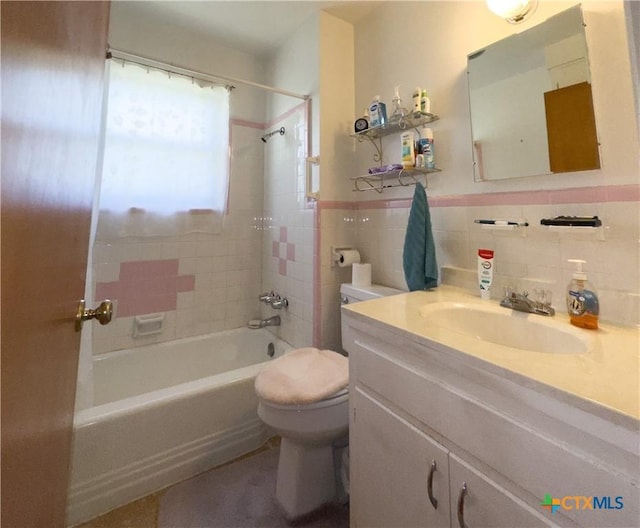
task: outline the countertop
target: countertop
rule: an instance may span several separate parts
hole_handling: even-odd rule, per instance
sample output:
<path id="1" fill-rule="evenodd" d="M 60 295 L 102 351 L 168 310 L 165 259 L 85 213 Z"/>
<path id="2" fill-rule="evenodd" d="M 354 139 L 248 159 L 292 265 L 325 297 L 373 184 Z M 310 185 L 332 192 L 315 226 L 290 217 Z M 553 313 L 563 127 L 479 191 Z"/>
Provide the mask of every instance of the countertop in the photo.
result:
<path id="1" fill-rule="evenodd" d="M 346 316 L 374 323 L 394 333 L 406 335 L 428 346 L 439 345 L 454 350 L 481 361 L 506 374 L 513 373 L 530 379 L 544 386 L 558 390 L 636 421 L 640 421 L 640 329 L 602 324 L 598 330 L 581 329 L 571 326 L 567 314 L 559 313 L 552 317 L 514 312 L 514 317 L 537 318 L 546 319 L 545 324 L 566 325 L 589 340 L 591 344 L 589 352 L 582 354 L 555 354 L 516 349 L 484 341 L 478 338 L 433 325 L 419 313 L 424 306 L 440 302 L 459 302 L 477 304 L 483 306 L 492 305 L 508 312 L 513 310 L 500 307 L 497 301 L 483 301 L 478 297 L 458 288 L 442 285 L 433 290 L 412 292 L 342 306 Z"/>

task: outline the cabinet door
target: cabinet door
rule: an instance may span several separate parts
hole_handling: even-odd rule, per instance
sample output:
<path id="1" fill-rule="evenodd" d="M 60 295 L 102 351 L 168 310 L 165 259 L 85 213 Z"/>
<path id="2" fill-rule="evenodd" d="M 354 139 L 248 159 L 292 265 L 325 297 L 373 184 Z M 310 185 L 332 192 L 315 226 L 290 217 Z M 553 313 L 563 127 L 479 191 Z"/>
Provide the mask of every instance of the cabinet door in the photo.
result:
<path id="1" fill-rule="evenodd" d="M 447 475 L 448 471 L 447 450 L 386 407 L 375 400 L 358 388 L 351 393 L 352 416 L 350 444 L 351 472 L 351 506 L 352 526 L 359 528 L 416 528 L 420 527 L 439 528 L 449 528 L 450 522 Z M 431 480 L 431 495 L 435 504 L 430 501 L 429 480 Z M 430 478 L 433 461 L 435 466 Z"/>
<path id="2" fill-rule="evenodd" d="M 517 527 L 522 528 L 550 526 L 554 527 L 558 526 L 520 499 L 479 471 L 452 453 L 450 453 L 449 458 L 451 510 L 453 528 L 512 528 Z M 466 484 L 466 491 L 462 492 L 463 484 Z"/>

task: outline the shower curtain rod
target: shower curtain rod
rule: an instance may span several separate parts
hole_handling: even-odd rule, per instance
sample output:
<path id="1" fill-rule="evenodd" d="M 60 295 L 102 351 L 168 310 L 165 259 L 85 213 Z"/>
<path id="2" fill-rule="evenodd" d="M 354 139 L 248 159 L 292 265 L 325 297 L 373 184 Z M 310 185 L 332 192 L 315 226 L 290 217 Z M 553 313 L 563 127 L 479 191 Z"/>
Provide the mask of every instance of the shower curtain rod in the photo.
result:
<path id="1" fill-rule="evenodd" d="M 276 88 L 251 81 L 220 75 L 214 75 L 184 68 L 171 64 L 164 63 L 150 58 L 129 53 L 109 47 L 107 51 L 107 58 L 111 57 L 162 70 L 178 74 L 196 78 L 210 82 L 223 82 L 247 85 L 266 90 L 271 92 L 304 100 L 308 100 L 310 96 Z"/>

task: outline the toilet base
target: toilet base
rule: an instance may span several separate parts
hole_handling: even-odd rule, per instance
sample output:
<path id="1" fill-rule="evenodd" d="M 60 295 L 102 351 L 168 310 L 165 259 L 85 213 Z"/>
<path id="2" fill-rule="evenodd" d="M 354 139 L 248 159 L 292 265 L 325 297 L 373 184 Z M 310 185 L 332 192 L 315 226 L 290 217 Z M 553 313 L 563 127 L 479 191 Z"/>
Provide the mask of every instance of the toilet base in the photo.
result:
<path id="1" fill-rule="evenodd" d="M 288 519 L 292 520 L 307 514 L 336 499 L 336 487 L 332 444 L 317 445 L 301 444 L 286 438 L 282 438 L 281 442 L 276 485 L 276 498 Z"/>

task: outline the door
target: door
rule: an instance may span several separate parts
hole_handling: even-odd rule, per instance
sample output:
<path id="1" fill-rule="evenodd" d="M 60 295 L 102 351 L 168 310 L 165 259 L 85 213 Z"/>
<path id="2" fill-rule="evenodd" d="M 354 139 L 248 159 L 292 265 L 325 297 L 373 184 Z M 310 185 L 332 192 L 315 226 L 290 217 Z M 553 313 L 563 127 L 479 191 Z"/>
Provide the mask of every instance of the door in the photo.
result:
<path id="1" fill-rule="evenodd" d="M 356 410 L 355 419 L 351 424 L 350 440 L 351 474 L 350 497 L 352 526 L 359 528 L 450 528 L 449 505 L 448 462 L 446 449 L 408 422 L 357 388 L 349 395 Z"/>
<path id="2" fill-rule="evenodd" d="M 2 149 L 1 260 L 1 346 L 1 431 L 2 527 L 64 527 L 80 334 L 74 330 L 74 315 L 83 295 L 102 103 L 104 66 L 109 8 L 108 2 L 19 2 L 1 2 Z"/>

